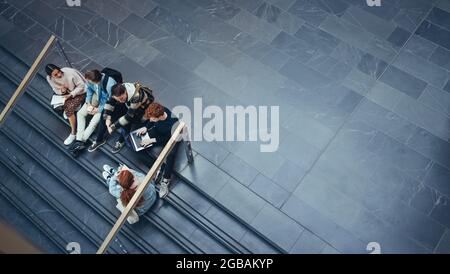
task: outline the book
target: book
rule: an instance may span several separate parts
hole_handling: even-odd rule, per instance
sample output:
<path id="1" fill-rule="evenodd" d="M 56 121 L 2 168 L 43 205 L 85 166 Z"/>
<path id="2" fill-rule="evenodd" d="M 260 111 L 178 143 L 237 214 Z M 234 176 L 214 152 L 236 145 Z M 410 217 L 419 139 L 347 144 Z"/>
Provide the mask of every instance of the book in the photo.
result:
<path id="1" fill-rule="evenodd" d="M 52 96 L 51 105 L 55 108 L 57 108 L 63 106 L 65 102 L 65 100 L 64 96 L 60 95 L 54 95 Z"/>
<path id="2" fill-rule="evenodd" d="M 130 133 L 130 138 L 132 142 L 134 150 L 137 152 L 152 146 L 152 144 L 156 142 L 156 139 L 150 137 L 148 133 L 148 132 L 145 134 L 141 136 L 137 133 L 146 127 L 142 127 L 144 128 L 140 128 Z M 145 141 L 149 141 L 150 143 L 150 145 L 144 146 L 143 147 L 141 143 Z"/>

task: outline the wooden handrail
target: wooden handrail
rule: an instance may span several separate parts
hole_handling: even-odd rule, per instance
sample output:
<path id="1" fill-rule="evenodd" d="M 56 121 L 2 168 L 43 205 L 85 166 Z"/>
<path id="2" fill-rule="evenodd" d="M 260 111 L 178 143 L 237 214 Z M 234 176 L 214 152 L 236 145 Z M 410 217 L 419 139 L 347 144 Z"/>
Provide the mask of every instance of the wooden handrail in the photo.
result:
<path id="1" fill-rule="evenodd" d="M 174 146 L 181 136 L 183 130 L 186 126 L 184 122 L 180 122 L 180 123 L 173 134 L 170 139 L 161 152 L 153 165 L 140 185 L 125 209 L 120 216 L 111 230 L 98 250 L 96 254 L 101 254 L 105 253 L 111 242 L 116 236 L 119 231 L 124 224 L 132 210 L 137 204 L 144 192 L 155 176 L 158 170 L 161 166 L 168 155 L 172 150 Z"/>
<path id="2" fill-rule="evenodd" d="M 57 39 L 54 35 L 52 35 L 33 64 L 30 68 L 22 81 L 3 110 L 0 115 L 0 125 L 2 125 L 6 119 L 7 116 L 11 111 L 17 102 L 20 97 L 26 89 L 29 84 L 36 74 L 40 66 L 43 62 L 54 45 Z"/>

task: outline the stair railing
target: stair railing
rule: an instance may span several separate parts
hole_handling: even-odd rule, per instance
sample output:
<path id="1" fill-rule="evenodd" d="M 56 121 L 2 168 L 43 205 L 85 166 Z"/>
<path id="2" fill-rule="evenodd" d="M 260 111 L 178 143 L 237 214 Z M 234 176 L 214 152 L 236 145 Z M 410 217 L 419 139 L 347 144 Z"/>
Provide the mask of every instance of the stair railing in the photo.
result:
<path id="1" fill-rule="evenodd" d="M 148 186 L 154 178 L 157 172 L 161 167 L 168 155 L 172 150 L 177 142 L 181 141 L 183 138 L 183 134 L 187 134 L 187 128 L 185 122 L 180 122 L 178 126 L 151 168 L 137 190 L 135 194 L 125 209 L 120 216 L 111 230 L 98 250 L 96 254 L 103 254 L 108 248 L 110 244 L 122 227 L 132 210 L 137 204 L 139 200 Z M 54 35 L 52 35 L 30 68 L 20 84 L 0 114 L 0 126 L 2 126 L 8 115 L 13 109 L 21 95 L 25 92 L 27 88 L 37 73 L 40 67 L 55 45 L 56 44 L 59 51 L 64 56 L 65 60 L 70 67 L 72 67 L 72 65 L 65 53 L 63 48 Z M 189 163 L 192 163 L 194 158 L 190 141 L 186 137 L 186 150 L 185 152 Z"/>
<path id="2" fill-rule="evenodd" d="M 20 97 L 25 91 L 27 87 L 35 76 L 45 59 L 48 55 L 52 48 L 55 44 L 57 39 L 54 35 L 52 35 L 30 68 L 22 81 L 14 93 L 5 107 L 2 111 L 0 115 L 0 127 L 4 122 L 8 115 L 12 110 Z"/>

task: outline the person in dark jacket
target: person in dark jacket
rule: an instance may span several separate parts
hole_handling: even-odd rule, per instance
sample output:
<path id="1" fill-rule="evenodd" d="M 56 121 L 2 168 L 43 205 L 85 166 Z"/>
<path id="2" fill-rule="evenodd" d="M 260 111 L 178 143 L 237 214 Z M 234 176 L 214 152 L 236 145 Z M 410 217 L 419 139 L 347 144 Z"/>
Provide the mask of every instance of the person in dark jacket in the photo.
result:
<path id="1" fill-rule="evenodd" d="M 117 84 L 112 87 L 112 95 L 105 105 L 103 113 L 103 118 L 98 127 L 98 134 L 95 142 L 90 146 L 89 151 L 91 152 L 96 150 L 97 148 L 106 143 L 106 133 L 112 134 L 117 129 L 122 128 L 125 133 L 120 136 L 111 152 L 118 154 L 125 144 L 125 136 L 131 129 L 133 125 L 138 125 L 146 122 L 143 118 L 145 110 L 154 100 L 154 98 L 150 89 L 138 83 L 125 83 L 123 84 Z"/>
<path id="2" fill-rule="evenodd" d="M 147 143 L 143 143 L 140 145 L 145 146 L 152 145 L 152 147 L 160 146 L 164 147 L 170 139 L 179 122 L 179 119 L 173 115 L 171 111 L 158 103 L 151 103 L 145 111 L 144 119 L 147 121 L 145 127 L 137 134 L 142 135 L 148 133 L 151 140 Z M 167 157 L 164 168 L 163 180 L 161 182 L 159 195 L 162 199 L 167 196 L 169 192 L 169 185 L 172 174 L 179 143 L 177 142 L 172 150 Z"/>

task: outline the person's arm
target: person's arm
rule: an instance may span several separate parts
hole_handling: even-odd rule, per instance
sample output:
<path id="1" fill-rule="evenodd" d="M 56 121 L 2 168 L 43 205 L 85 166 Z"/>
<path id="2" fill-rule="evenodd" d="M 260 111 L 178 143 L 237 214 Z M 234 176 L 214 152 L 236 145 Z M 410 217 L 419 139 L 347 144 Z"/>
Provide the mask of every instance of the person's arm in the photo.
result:
<path id="1" fill-rule="evenodd" d="M 154 146 L 165 145 L 165 139 L 164 130 L 163 127 L 165 126 L 160 123 L 154 123 L 154 126 L 149 129 L 147 133 L 151 139 L 155 139 L 155 141 L 153 144 Z"/>
<path id="2" fill-rule="evenodd" d="M 137 110 L 140 108 L 143 103 L 141 98 L 140 93 L 134 92 L 134 94 L 128 101 L 130 105 L 129 106 L 126 114 L 118 119 L 114 124 L 113 126 L 114 130 L 116 128 L 123 127 L 127 125 L 132 122 L 136 115 Z"/>
<path id="3" fill-rule="evenodd" d="M 147 127 L 147 132 L 150 138 L 154 138 L 157 139 L 160 135 L 159 128 L 159 124 L 157 123 L 151 123 L 154 124 L 150 127 Z"/>
<path id="4" fill-rule="evenodd" d="M 131 103 L 130 107 L 128 109 L 126 114 L 118 119 L 114 124 L 114 128 L 116 128 L 123 127 L 127 125 L 134 119 L 137 109 L 139 105 L 134 103 Z"/>
<path id="5" fill-rule="evenodd" d="M 152 138 L 156 139 L 156 141 L 154 145 L 158 146 L 159 145 L 165 145 L 172 135 L 172 129 L 174 125 L 178 125 L 178 119 L 175 123 L 167 122 L 169 121 L 163 122 L 159 122 L 152 128 L 148 131 L 149 137 Z M 169 119 L 171 118 L 166 118 Z"/>
<path id="6" fill-rule="evenodd" d="M 108 183 L 109 193 L 115 197 L 117 200 L 118 198 L 119 200 L 122 189 L 120 185 L 117 180 L 117 178 L 118 177 L 114 176 L 108 180 L 107 183 Z"/>
<path id="7" fill-rule="evenodd" d="M 99 101 L 98 112 L 102 113 L 104 111 L 103 117 L 106 121 L 111 119 L 111 115 L 114 110 L 115 106 L 116 103 L 112 97 L 112 88 L 116 83 L 116 82 L 113 78 L 109 77 L 107 83 L 106 90 L 103 90 L 103 81 L 101 81 L 99 91 Z"/>
<path id="8" fill-rule="evenodd" d="M 92 100 L 94 92 L 93 88 L 91 84 L 87 84 L 86 87 L 86 98 L 85 102 L 89 104 L 92 104 Z"/>
<path id="9" fill-rule="evenodd" d="M 101 94 L 99 99 L 98 112 L 102 113 L 102 112 L 105 108 L 105 106 L 108 100 L 108 97 L 103 94 Z"/>
<path id="10" fill-rule="evenodd" d="M 73 82 L 75 86 L 74 90 L 70 93 L 72 97 L 76 97 L 76 96 L 84 93 L 85 91 L 85 81 L 81 75 L 81 73 L 75 70 L 71 70 L 73 71 L 70 71 L 71 79 Z"/>
<path id="11" fill-rule="evenodd" d="M 147 128 L 147 132 L 148 131 L 154 127 L 155 126 L 155 122 L 153 122 L 149 120 L 145 123 L 145 127 Z"/>
<path id="12" fill-rule="evenodd" d="M 106 87 L 106 92 L 108 93 L 108 97 L 111 97 L 112 93 L 112 87 L 118 83 L 111 77 L 109 77 Z"/>
<path id="13" fill-rule="evenodd" d="M 50 76 L 47 76 L 46 78 L 48 83 L 54 92 L 59 95 L 62 95 L 62 92 L 60 88 L 55 85 L 55 83 L 51 80 Z"/>
<path id="14" fill-rule="evenodd" d="M 111 97 L 110 97 L 105 104 L 104 109 L 103 107 L 104 111 L 103 117 L 106 121 L 111 120 L 111 116 L 114 111 L 116 103 L 116 101 Z"/>
<path id="15" fill-rule="evenodd" d="M 134 95 L 129 101 L 130 105 L 129 106 L 126 114 L 118 119 L 114 124 L 112 128 L 116 128 L 123 127 L 129 124 L 135 118 L 136 114 L 137 111 L 142 104 L 142 103 L 139 98 L 141 97 L 137 95 Z"/>
<path id="16" fill-rule="evenodd" d="M 142 183 L 144 180 L 146 175 L 140 172 L 134 170 L 130 170 L 133 175 L 138 181 L 140 183 Z"/>

